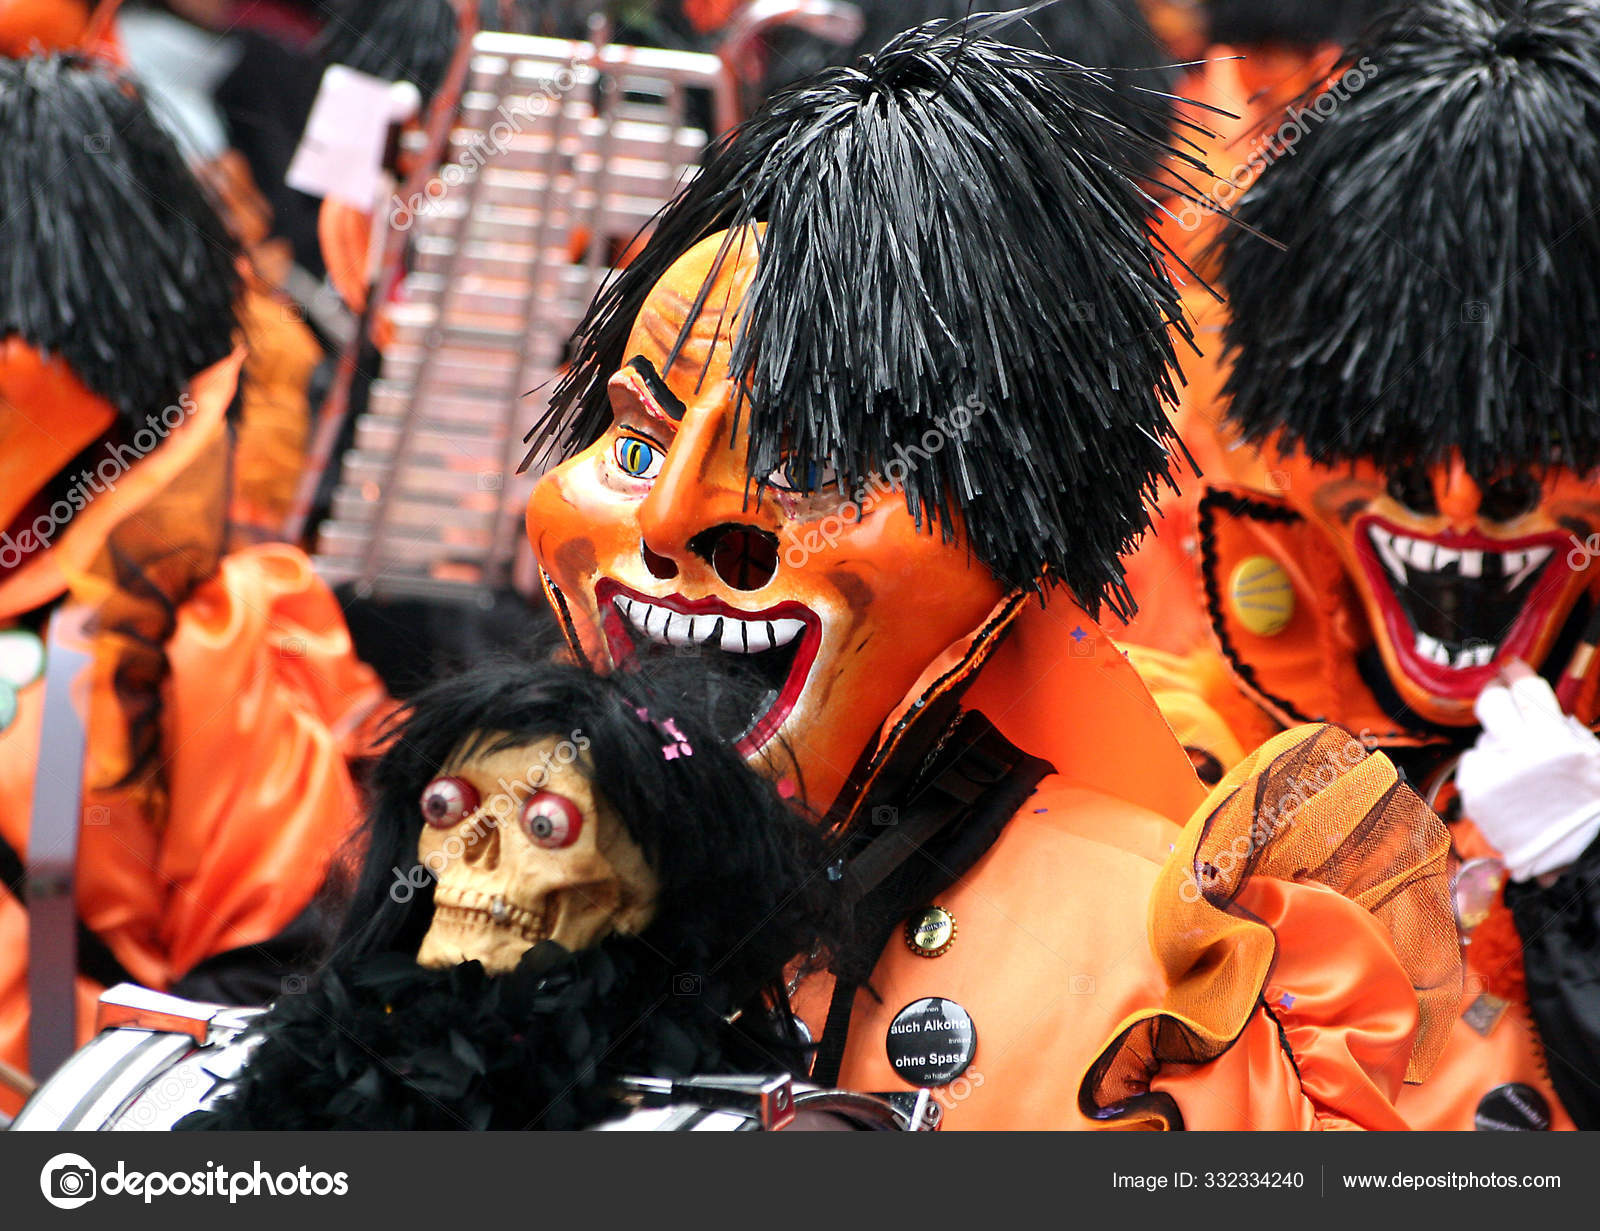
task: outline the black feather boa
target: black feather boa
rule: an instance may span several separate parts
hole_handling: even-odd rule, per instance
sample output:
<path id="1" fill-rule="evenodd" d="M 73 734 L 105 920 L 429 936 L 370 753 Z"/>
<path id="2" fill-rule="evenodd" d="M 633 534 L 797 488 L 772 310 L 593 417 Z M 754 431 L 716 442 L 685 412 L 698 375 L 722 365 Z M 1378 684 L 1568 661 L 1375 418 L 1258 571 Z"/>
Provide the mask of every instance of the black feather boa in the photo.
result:
<path id="1" fill-rule="evenodd" d="M 550 941 L 531 949 L 515 972 L 491 978 L 476 961 L 439 971 L 422 968 L 408 955 L 389 953 L 323 969 L 302 993 L 283 996 L 257 1026 L 262 1039 L 234 1089 L 213 1108 L 189 1115 L 177 1126 L 184 1130 L 503 1130 L 584 1128 L 622 1111 L 611 1087 L 623 1075 L 681 1077 L 693 1074 L 804 1072 L 799 1048 L 782 1040 L 766 1013 L 746 1012 L 734 1026 L 723 1020 L 733 1009 L 635 938 L 616 938 L 574 955 Z"/>

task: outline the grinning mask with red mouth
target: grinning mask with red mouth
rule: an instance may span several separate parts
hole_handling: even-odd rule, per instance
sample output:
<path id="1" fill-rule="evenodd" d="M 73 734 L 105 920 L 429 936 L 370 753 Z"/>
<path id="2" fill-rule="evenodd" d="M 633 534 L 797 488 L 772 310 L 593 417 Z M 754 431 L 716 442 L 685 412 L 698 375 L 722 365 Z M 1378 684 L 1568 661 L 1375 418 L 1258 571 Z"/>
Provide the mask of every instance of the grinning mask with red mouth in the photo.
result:
<path id="1" fill-rule="evenodd" d="M 829 69 L 780 94 L 712 151 L 698 175 L 658 220 L 650 241 L 596 299 L 574 337 L 572 362 L 537 433 L 568 457 L 537 484 L 526 520 L 548 593 L 576 649 L 603 671 L 650 653 L 704 654 L 740 677 L 725 726 L 749 757 L 768 757 L 815 811 L 843 818 L 912 722 L 949 709 L 953 660 L 968 666 L 1000 630 L 986 617 L 1060 584 L 1088 611 L 1129 603 L 1119 558 L 1149 522 L 1145 498 L 1167 474 L 1177 295 L 1149 237 L 1147 204 L 1130 175 L 1164 160 L 1165 146 L 1114 118 L 1124 111 L 1103 75 L 984 37 L 990 18 L 914 29 L 848 68 Z"/>
<path id="2" fill-rule="evenodd" d="M 1587 537 L 1600 528 L 1600 489 L 1562 470 L 1513 470 L 1475 479 L 1458 460 L 1436 466 L 1402 465 L 1382 470 L 1372 462 L 1330 467 L 1310 464 L 1300 455 L 1270 458 L 1288 500 L 1332 542 L 1359 595 L 1388 678 L 1407 707 L 1428 721 L 1450 725 L 1475 725 L 1472 705 L 1479 692 L 1512 657 L 1543 665 L 1581 598 L 1595 583 Z"/>
<path id="3" fill-rule="evenodd" d="M 776 773 L 798 772 L 814 806 L 829 804 L 890 711 L 945 648 L 978 625 L 1003 594 L 1002 587 L 959 541 L 918 525 L 899 495 L 864 496 L 857 517 L 835 482 L 784 463 L 759 490 L 747 481 L 748 438 L 737 432 L 730 348 L 756 262 L 757 231 L 735 235 L 723 259 L 724 235 L 710 236 L 676 262 L 647 298 L 626 346 L 627 360 L 608 382 L 614 422 L 592 446 L 543 477 L 529 505 L 528 528 L 550 597 L 591 664 L 610 670 L 643 655 L 670 652 L 703 656 L 745 682 L 729 724 L 748 758 L 782 747 Z"/>
<path id="4" fill-rule="evenodd" d="M 1389 678 L 1408 707 L 1436 723 L 1472 725 L 1472 700 L 1509 657 L 1522 657 L 1552 675 L 1569 665 L 1550 658 L 1591 580 L 1586 539 L 1600 524 L 1600 420 L 1594 400 L 1600 385 L 1600 218 L 1600 9 L 1546 0 L 1509 5 L 1461 4 L 1392 12 L 1350 50 L 1338 73 L 1357 72 L 1365 84 L 1301 129 L 1290 156 L 1271 157 L 1235 211 L 1241 224 L 1225 236 L 1220 268 L 1228 298 L 1226 411 L 1233 431 L 1264 450 L 1291 502 L 1330 535 L 1359 594 Z"/>

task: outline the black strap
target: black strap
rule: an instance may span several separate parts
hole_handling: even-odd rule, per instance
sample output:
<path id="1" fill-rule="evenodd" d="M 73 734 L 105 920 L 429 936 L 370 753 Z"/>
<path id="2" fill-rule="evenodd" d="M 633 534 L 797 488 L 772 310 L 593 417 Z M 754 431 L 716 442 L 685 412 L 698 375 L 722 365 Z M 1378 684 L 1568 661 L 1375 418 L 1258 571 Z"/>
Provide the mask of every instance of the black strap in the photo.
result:
<path id="1" fill-rule="evenodd" d="M 965 712 L 936 751 L 929 769 L 891 820 L 881 811 L 894 805 L 875 798 L 857 815 L 890 821 L 874 834 L 871 820 L 856 835 L 844 869 L 845 892 L 853 907 L 855 937 L 835 961 L 836 982 L 813 1072 L 813 1080 L 826 1087 L 836 1086 L 845 1051 L 855 998 L 906 915 L 958 882 L 993 844 L 1016 811 L 1053 767 L 1016 749 L 979 713 Z"/>

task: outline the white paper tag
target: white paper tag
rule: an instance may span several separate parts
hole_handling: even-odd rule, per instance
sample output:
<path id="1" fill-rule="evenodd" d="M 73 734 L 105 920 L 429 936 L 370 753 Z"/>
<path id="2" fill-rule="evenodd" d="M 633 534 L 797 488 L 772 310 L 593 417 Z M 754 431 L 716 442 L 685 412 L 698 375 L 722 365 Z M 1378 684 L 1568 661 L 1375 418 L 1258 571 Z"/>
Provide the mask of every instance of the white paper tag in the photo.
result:
<path id="1" fill-rule="evenodd" d="M 303 135 L 286 175 L 288 186 L 311 195 L 335 199 L 363 211 L 371 211 L 377 198 L 385 146 L 393 111 L 390 83 L 341 65 L 331 65 L 324 74 Z"/>

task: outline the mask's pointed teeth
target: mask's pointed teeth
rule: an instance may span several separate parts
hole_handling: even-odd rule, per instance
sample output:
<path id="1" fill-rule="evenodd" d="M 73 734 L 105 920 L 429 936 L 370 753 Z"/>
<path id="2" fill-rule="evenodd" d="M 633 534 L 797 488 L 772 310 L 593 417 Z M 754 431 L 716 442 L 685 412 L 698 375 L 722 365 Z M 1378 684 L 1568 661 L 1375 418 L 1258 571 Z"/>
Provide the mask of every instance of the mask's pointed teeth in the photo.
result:
<path id="1" fill-rule="evenodd" d="M 1526 550 L 1505 553 L 1504 566 L 1507 578 L 1507 591 L 1514 591 L 1521 586 L 1549 560 L 1553 550 L 1548 547 L 1535 547 Z"/>
<path id="2" fill-rule="evenodd" d="M 1414 648 L 1419 657 L 1441 666 L 1451 666 L 1451 655 L 1442 642 L 1425 633 L 1419 632 L 1416 635 Z"/>
<path id="3" fill-rule="evenodd" d="M 1419 573 L 1444 573 L 1452 569 L 1463 579 L 1483 579 L 1486 557 L 1495 560 L 1507 591 L 1518 589 L 1551 558 L 1552 548 L 1545 546 L 1500 552 L 1471 549 L 1459 549 L 1373 527 L 1368 534 L 1387 571 L 1401 583 L 1407 580 L 1408 570 Z"/>
<path id="4" fill-rule="evenodd" d="M 1371 539 L 1386 569 L 1395 581 L 1403 585 L 1406 580 L 1406 567 L 1396 548 L 1396 536 L 1385 530 L 1375 527 L 1370 532 Z"/>

